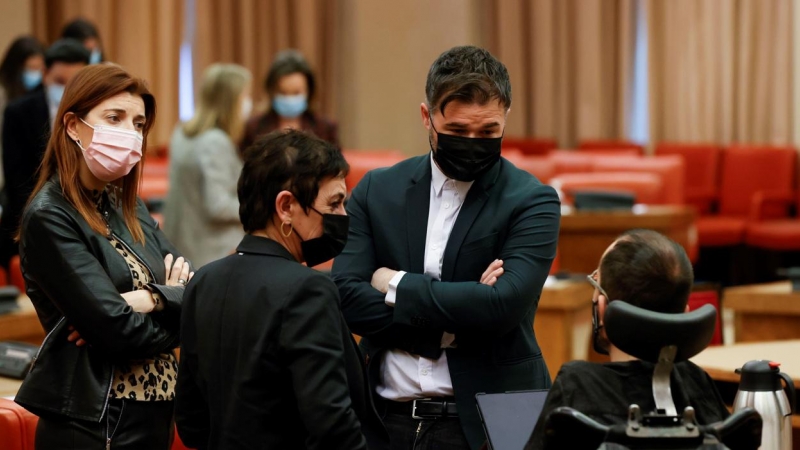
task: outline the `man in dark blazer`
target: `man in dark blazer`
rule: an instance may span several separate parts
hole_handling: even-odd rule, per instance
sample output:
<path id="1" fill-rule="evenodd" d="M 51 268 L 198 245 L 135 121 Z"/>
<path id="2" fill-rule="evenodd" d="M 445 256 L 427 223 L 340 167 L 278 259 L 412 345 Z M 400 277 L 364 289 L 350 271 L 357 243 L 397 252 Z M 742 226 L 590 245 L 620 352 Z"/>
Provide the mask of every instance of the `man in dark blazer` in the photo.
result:
<path id="1" fill-rule="evenodd" d="M 381 400 L 379 407 L 392 441 L 392 448 L 436 448 L 477 449 L 486 441 L 474 398 L 476 393 L 550 388 L 551 381 L 532 327 L 540 293 L 555 255 L 561 206 L 555 190 L 500 157 L 500 146 L 511 101 L 510 83 L 506 67 L 485 50 L 469 46 L 449 49 L 434 62 L 427 77 L 426 100 L 421 106 L 422 121 L 428 132 L 432 152 L 367 174 L 352 193 L 347 209 L 351 224 L 346 248 L 334 263 L 332 274 L 341 294 L 343 313 L 352 331 L 364 337 L 361 342 L 368 359 L 369 381 Z"/>
<path id="2" fill-rule="evenodd" d="M 45 61 L 46 69 L 43 78 L 43 85 L 21 98 L 9 104 L 5 109 L 2 133 L 3 169 L 6 182 L 7 205 L 5 205 L 0 222 L 0 262 L 6 267 L 10 258 L 18 253 L 18 247 L 13 238 L 19 225 L 20 216 L 37 180 L 38 169 L 44 155 L 51 129 L 65 86 L 79 70 L 88 64 L 90 54 L 79 41 L 71 39 L 63 39 L 54 43 L 45 53 Z"/>

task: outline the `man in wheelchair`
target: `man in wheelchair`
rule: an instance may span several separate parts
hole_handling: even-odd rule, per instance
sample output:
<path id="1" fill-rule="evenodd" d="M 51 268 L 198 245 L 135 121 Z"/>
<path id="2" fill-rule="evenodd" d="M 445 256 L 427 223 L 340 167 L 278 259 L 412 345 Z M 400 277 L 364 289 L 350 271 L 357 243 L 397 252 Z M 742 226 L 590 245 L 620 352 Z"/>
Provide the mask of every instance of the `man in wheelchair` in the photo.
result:
<path id="1" fill-rule="evenodd" d="M 610 355 L 610 362 L 601 364 L 575 360 L 562 366 L 549 393 L 541 415 L 525 449 L 562 448 L 569 442 L 571 450 L 577 448 L 577 442 L 590 442 L 591 425 L 580 439 L 564 435 L 582 433 L 576 426 L 556 439 L 553 422 L 546 425 L 548 417 L 559 407 L 571 407 L 559 409 L 551 420 L 565 417 L 565 411 L 595 426 L 596 439 L 608 441 L 608 426 L 623 434 L 627 428 L 640 426 L 636 420 L 653 413 L 665 417 L 672 416 L 673 423 L 680 424 L 694 419 L 696 424 L 705 425 L 721 422 L 730 415 L 711 378 L 702 369 L 688 360 L 708 344 L 717 317 L 711 306 L 684 315 L 693 281 L 692 267 L 683 248 L 663 235 L 649 230 L 632 230 L 621 235 L 605 252 L 596 271 L 588 279 L 595 288 L 593 295 L 593 334 L 595 351 Z M 635 358 L 612 343 L 626 342 L 625 349 L 640 356 Z M 617 303 L 612 310 L 615 314 L 605 315 L 610 303 Z M 635 404 L 640 408 L 638 416 L 629 408 Z M 654 318 L 639 318 L 643 310 Z M 667 348 L 672 348 L 671 358 L 663 353 Z M 668 430 L 683 432 L 683 427 Z M 698 429 L 693 425 L 688 423 L 688 428 Z M 690 406 L 694 411 L 684 411 Z"/>

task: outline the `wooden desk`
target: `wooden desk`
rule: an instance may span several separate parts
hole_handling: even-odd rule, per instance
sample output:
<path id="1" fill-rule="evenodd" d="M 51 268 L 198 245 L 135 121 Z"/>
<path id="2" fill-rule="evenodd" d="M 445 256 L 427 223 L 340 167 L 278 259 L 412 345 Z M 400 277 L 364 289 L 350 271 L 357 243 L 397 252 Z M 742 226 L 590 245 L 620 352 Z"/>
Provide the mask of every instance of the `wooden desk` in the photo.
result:
<path id="1" fill-rule="evenodd" d="M 636 205 L 632 211 L 577 211 L 569 207 L 562 207 L 562 213 L 558 248 L 560 269 L 565 271 L 588 274 L 595 270 L 603 253 L 619 234 L 631 229 L 642 228 L 655 230 L 671 238 L 683 246 L 688 252 L 696 233 L 694 226 L 695 215 L 693 210 L 686 206 L 654 206 Z"/>
<path id="2" fill-rule="evenodd" d="M 800 293 L 792 292 L 790 281 L 750 285 L 727 288 L 723 292 L 723 307 L 733 310 L 735 315 L 735 342 L 752 342 L 794 339 L 800 339 Z"/>
<path id="3" fill-rule="evenodd" d="M 741 367 L 748 361 L 761 359 L 775 361 L 781 363 L 781 371 L 787 373 L 793 380 L 796 388 L 800 390 L 800 340 L 779 341 L 752 343 L 713 347 L 708 348 L 692 359 L 694 363 L 703 368 L 715 381 L 723 398 L 731 404 L 739 383 L 740 377 L 734 370 Z M 793 445 L 794 450 L 800 450 L 800 416 L 796 413 L 792 415 Z"/>
<path id="4" fill-rule="evenodd" d="M 0 376 L 0 398 L 5 397 L 14 397 L 16 394 L 22 382 L 22 380 L 13 379 Z"/>
<path id="5" fill-rule="evenodd" d="M 542 351 L 552 379 L 554 378 L 563 363 L 578 359 L 587 360 L 589 348 L 588 344 L 591 331 L 591 305 L 592 287 L 588 282 L 577 279 L 548 282 L 543 289 L 533 326 L 538 343 Z"/>
<path id="6" fill-rule="evenodd" d="M 0 315 L 0 341 L 15 341 L 33 343 L 31 344 L 40 345 L 45 335 L 44 331 L 39 321 L 30 299 L 24 295 L 19 297 L 17 301 L 21 308 L 11 313 Z"/>
<path id="7" fill-rule="evenodd" d="M 692 361 L 706 370 L 713 379 L 723 381 L 739 383 L 739 375 L 735 373 L 735 369 L 742 367 L 746 362 L 753 360 L 769 360 L 781 363 L 781 371 L 787 373 L 794 381 L 795 386 L 800 389 L 800 344 L 800 340 L 788 340 L 784 341 L 764 342 L 711 347 L 708 348 L 693 358 Z"/>

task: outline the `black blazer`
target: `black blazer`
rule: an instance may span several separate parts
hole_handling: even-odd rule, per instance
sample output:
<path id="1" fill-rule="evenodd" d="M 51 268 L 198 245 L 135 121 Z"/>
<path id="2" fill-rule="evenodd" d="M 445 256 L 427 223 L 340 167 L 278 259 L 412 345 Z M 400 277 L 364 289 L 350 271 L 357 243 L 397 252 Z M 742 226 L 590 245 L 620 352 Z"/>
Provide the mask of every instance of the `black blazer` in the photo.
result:
<path id="1" fill-rule="evenodd" d="M 6 264 L 9 258 L 18 253 L 17 246 L 13 241 L 13 236 L 19 225 L 22 212 L 36 182 L 38 168 L 42 160 L 51 131 L 49 110 L 44 89 L 40 88 L 9 104 L 5 109 L 2 133 L 3 167 L 7 200 L 0 223 L 0 262 Z"/>
<path id="2" fill-rule="evenodd" d="M 424 257 L 431 184 L 431 156 L 427 154 L 406 160 L 392 167 L 369 172 L 353 191 L 347 210 L 350 217 L 350 230 L 346 248 L 334 263 L 332 273 L 341 295 L 344 315 L 353 332 L 363 336 L 362 345 L 369 359 L 370 382 L 376 382 L 382 349 L 397 348 L 430 358 L 439 358 L 442 332 L 455 333 L 457 346 L 446 350 L 461 423 L 471 446 L 477 450 L 485 439 L 474 398 L 476 393 L 549 388 L 550 379 L 532 328 L 533 321 L 542 287 L 555 256 L 560 216 L 560 203 L 555 191 L 503 159 L 472 185 L 452 230 L 443 258 L 441 282 L 424 275 Z M 399 284 L 394 308 L 385 305 L 385 296 L 370 286 L 372 273 L 381 266 L 408 272 Z M 479 284 L 480 276 L 496 257 L 504 261 L 504 273 L 493 287 Z"/>
<path id="3" fill-rule="evenodd" d="M 388 437 L 372 405 L 358 349 L 341 315 L 336 288 L 326 275 L 299 264 L 283 246 L 267 238 L 245 235 L 235 254 L 205 265 L 197 272 L 187 288 L 182 317 L 182 347 L 176 399 L 176 421 L 179 434 L 188 447 L 203 449 L 379 449 L 388 448 Z"/>

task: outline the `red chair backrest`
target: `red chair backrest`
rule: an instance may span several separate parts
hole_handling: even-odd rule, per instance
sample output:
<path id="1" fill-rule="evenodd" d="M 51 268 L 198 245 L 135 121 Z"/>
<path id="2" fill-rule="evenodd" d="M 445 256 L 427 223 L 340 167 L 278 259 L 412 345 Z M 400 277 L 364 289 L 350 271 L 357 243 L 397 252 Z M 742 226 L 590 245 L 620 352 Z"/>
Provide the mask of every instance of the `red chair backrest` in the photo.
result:
<path id="1" fill-rule="evenodd" d="M 553 162 L 553 176 L 569 173 L 578 173 L 591 172 L 593 169 L 594 160 L 597 156 L 592 154 L 566 150 L 559 150 L 550 153 L 547 157 Z"/>
<path id="2" fill-rule="evenodd" d="M 689 311 L 693 311 L 701 307 L 706 304 L 710 304 L 717 309 L 717 317 L 715 329 L 712 339 L 709 346 L 713 346 L 722 345 L 723 342 L 721 328 L 721 321 L 719 299 L 718 292 L 714 290 L 709 290 L 707 291 L 700 291 L 692 292 L 689 297 L 688 302 Z"/>
<path id="3" fill-rule="evenodd" d="M 719 208 L 719 215 L 736 216 L 746 216 L 749 212 L 753 195 L 759 191 L 781 192 L 790 195 L 794 192 L 797 154 L 795 148 L 789 147 L 748 146 L 731 146 L 722 152 L 721 177 Z M 785 208 L 774 207 L 765 209 L 763 216 L 768 218 L 786 216 Z"/>
<path id="4" fill-rule="evenodd" d="M 631 172 L 656 174 L 661 178 L 663 190 L 662 203 L 667 204 L 681 205 L 685 204 L 685 167 L 683 159 L 679 156 L 662 156 L 658 157 L 618 157 L 596 158 L 594 162 L 594 172 Z"/>
<path id="5" fill-rule="evenodd" d="M 565 204 L 573 204 L 575 191 L 603 191 L 627 193 L 634 193 L 636 203 L 651 204 L 665 204 L 662 177 L 652 173 L 618 172 L 591 172 L 589 173 L 571 173 L 559 175 L 552 178 L 550 184 L 559 191 Z"/>
<path id="6" fill-rule="evenodd" d="M 367 151 L 351 150 L 343 150 L 342 152 L 350 166 L 350 170 L 345 179 L 346 186 L 349 192 L 355 187 L 368 171 L 378 168 L 385 167 L 389 167 L 400 162 L 406 158 L 404 154 L 395 150 L 371 150 Z"/>
<path id="7" fill-rule="evenodd" d="M 540 138 L 508 137 L 504 137 L 502 143 L 503 149 L 510 148 L 518 149 L 522 153 L 526 155 L 545 155 L 559 147 L 558 144 L 554 139 Z"/>
<path id="8" fill-rule="evenodd" d="M 555 172 L 555 163 L 550 157 L 546 156 L 526 155 L 515 149 L 503 149 L 502 156 L 518 168 L 527 172 L 535 176 L 541 183 L 548 183 Z"/>
<path id="9" fill-rule="evenodd" d="M 640 155 L 644 155 L 644 147 L 637 143 L 625 140 L 601 139 L 593 139 L 591 140 L 581 140 L 578 146 L 578 150 L 588 152 L 614 150 L 635 150 Z"/>
<path id="10" fill-rule="evenodd" d="M 0 450 L 34 450 L 34 442 L 36 425 L 39 418 L 12 401 L 7 399 L 0 398 Z"/>
<path id="11" fill-rule="evenodd" d="M 711 144 L 659 143 L 655 149 L 656 156 L 667 155 L 679 155 L 684 159 L 685 173 L 684 181 L 686 202 L 695 206 L 701 214 L 709 212 L 712 202 L 717 199 L 718 194 L 719 172 L 721 147 Z"/>

